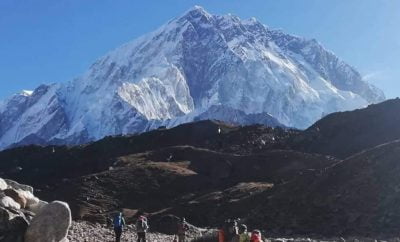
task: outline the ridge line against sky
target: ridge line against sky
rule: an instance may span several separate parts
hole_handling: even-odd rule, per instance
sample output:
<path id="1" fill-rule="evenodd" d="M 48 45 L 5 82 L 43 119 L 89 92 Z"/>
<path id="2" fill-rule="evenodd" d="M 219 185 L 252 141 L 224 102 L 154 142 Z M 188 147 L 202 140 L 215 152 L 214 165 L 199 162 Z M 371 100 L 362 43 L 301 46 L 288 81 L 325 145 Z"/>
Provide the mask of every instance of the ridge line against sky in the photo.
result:
<path id="1" fill-rule="evenodd" d="M 231 13 L 243 19 L 254 17 L 269 27 L 310 39 L 314 38 L 344 61 L 353 66 L 364 76 L 365 80 L 383 89 L 388 98 L 400 96 L 399 68 L 400 52 L 400 0 L 336 0 L 332 1 L 312 0 L 293 1 L 289 0 L 239 0 L 225 1 L 207 0 L 197 1 L 187 0 L 151 1 L 121 0 L 117 1 L 103 0 L 71 1 L 35 0 L 16 1 L 12 0 L 1 0 L 0 6 L 0 100 L 24 89 L 33 89 L 42 83 L 66 82 L 84 73 L 95 60 L 117 47 L 157 28 L 171 19 L 179 16 L 195 5 L 199 5 L 212 14 L 222 15 Z"/>

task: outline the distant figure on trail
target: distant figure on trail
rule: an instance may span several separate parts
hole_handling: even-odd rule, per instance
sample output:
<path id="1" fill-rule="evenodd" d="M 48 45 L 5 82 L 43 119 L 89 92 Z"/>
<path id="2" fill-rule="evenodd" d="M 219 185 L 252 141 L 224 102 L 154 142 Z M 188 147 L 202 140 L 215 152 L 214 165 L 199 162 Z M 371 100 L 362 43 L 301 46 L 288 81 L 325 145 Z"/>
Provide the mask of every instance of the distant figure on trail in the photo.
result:
<path id="1" fill-rule="evenodd" d="M 253 230 L 251 235 L 250 242 L 263 242 L 260 230 Z"/>
<path id="2" fill-rule="evenodd" d="M 185 218 L 182 218 L 180 222 L 178 223 L 178 227 L 177 231 L 178 235 L 178 242 L 185 242 L 186 238 L 186 232 L 189 230 L 189 226 L 186 221 Z"/>
<path id="3" fill-rule="evenodd" d="M 118 212 L 114 217 L 113 222 L 113 226 L 115 234 L 116 240 L 116 242 L 120 242 L 120 240 L 123 230 L 124 225 L 125 227 L 125 221 L 123 217 L 121 212 Z"/>
<path id="4" fill-rule="evenodd" d="M 170 152 L 168 159 L 167 157 L 167 162 L 171 162 L 173 158 L 173 154 L 171 153 Z"/>
<path id="5" fill-rule="evenodd" d="M 218 148 L 221 149 L 222 149 L 223 145 L 221 133 L 222 131 L 220 127 L 219 126 L 217 131 L 218 135 L 217 141 L 218 145 Z"/>
<path id="6" fill-rule="evenodd" d="M 239 227 L 239 234 L 235 236 L 233 240 L 231 241 L 234 242 L 250 242 L 250 236 L 248 232 L 247 231 L 247 226 L 245 224 L 241 224 Z"/>
<path id="7" fill-rule="evenodd" d="M 146 233 L 149 228 L 147 219 L 144 215 L 140 215 L 136 223 L 136 225 L 138 240 L 136 241 L 141 242 L 146 242 Z"/>

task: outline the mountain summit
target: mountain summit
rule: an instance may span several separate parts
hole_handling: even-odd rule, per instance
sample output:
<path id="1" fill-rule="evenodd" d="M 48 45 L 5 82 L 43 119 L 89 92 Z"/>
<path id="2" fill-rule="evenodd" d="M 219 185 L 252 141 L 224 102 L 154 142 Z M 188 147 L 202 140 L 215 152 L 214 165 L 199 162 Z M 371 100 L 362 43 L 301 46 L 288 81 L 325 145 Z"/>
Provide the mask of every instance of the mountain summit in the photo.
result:
<path id="1" fill-rule="evenodd" d="M 141 132 L 164 125 L 168 127 L 198 119 L 216 118 L 235 123 L 262 123 L 274 126 L 281 125 L 306 128 L 325 114 L 362 107 L 385 99 L 383 92 L 364 81 L 356 70 L 342 61 L 331 52 L 326 50 L 316 40 L 308 40 L 268 28 L 254 18 L 243 20 L 233 15 L 218 16 L 207 13 L 203 8 L 196 6 L 181 16 L 170 21 L 158 29 L 118 48 L 99 59 L 81 76 L 67 83 L 38 86 L 32 93 L 17 94 L 0 103 L 0 148 L 5 148 L 13 144 L 24 144 L 35 143 L 76 144 L 98 139 L 110 135 Z"/>

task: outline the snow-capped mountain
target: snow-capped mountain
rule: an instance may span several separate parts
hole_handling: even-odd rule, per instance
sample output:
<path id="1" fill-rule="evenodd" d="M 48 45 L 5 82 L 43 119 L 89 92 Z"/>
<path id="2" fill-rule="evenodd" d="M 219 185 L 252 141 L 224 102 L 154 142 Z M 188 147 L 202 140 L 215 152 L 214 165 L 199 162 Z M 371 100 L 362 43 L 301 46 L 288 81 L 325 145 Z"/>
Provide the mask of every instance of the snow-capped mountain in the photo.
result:
<path id="1" fill-rule="evenodd" d="M 383 92 L 364 81 L 356 70 L 322 47 L 318 42 L 286 34 L 280 31 L 270 29 L 255 19 L 242 20 L 232 15 L 219 16 L 210 14 L 200 7 L 194 7 L 181 16 L 170 21 L 155 31 L 117 48 L 98 60 L 81 76 L 67 83 L 40 86 L 32 92 L 24 91 L 0 103 L 0 149 L 12 144 L 43 143 L 80 143 L 98 139 L 108 135 L 142 132 L 163 125 L 169 126 L 204 118 L 216 118 L 246 124 L 256 122 L 305 128 L 324 115 L 333 112 L 353 109 L 384 100 Z"/>

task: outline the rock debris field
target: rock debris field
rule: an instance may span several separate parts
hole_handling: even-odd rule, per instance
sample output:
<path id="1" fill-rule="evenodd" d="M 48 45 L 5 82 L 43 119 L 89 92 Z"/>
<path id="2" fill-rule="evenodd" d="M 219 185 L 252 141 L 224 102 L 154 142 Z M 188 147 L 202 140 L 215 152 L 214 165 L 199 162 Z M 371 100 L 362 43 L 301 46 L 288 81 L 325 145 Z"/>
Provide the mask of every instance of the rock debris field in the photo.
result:
<path id="1" fill-rule="evenodd" d="M 69 241 L 84 242 L 92 242 L 103 241 L 107 242 L 111 241 L 115 241 L 114 232 L 111 227 L 108 227 L 104 225 L 97 224 L 93 224 L 86 222 L 73 222 L 71 226 L 69 231 L 68 236 Z M 173 236 L 156 233 L 149 233 L 147 238 L 148 242 L 154 242 L 173 241 Z M 124 232 L 122 236 L 121 241 L 137 241 L 136 231 L 129 224 L 127 228 Z"/>
<path id="2" fill-rule="evenodd" d="M 111 227 L 99 224 L 94 224 L 87 222 L 72 222 L 67 238 L 68 238 L 70 242 L 96 242 L 98 241 L 111 242 L 115 241 L 114 237 L 114 233 Z M 264 240 L 266 242 L 400 242 L 400 238 L 394 238 L 385 240 L 381 240 L 364 238 L 340 238 L 322 239 L 300 238 L 269 238 Z M 174 237 L 174 236 L 157 233 L 148 233 L 147 242 L 172 242 Z M 128 242 L 137 241 L 136 230 L 131 226 L 129 224 L 127 228 L 124 232 L 122 237 L 121 242 Z M 192 241 L 195 239 L 191 236 L 188 241 Z M 204 241 L 202 240 L 194 240 L 197 241 Z"/>

